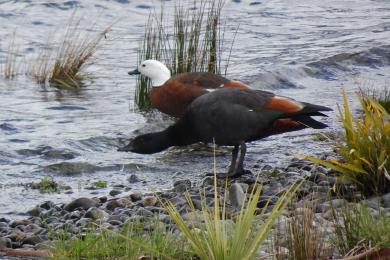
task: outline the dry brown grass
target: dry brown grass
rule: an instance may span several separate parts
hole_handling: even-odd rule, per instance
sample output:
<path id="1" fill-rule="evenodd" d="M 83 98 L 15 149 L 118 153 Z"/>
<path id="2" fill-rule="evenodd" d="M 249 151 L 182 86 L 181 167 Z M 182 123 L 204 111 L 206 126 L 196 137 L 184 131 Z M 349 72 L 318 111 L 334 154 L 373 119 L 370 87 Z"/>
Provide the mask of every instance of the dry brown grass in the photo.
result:
<path id="1" fill-rule="evenodd" d="M 90 59 L 98 48 L 100 42 L 105 36 L 107 32 L 111 30 L 113 23 L 108 26 L 103 30 L 95 32 L 85 32 L 94 30 L 90 29 L 86 30 L 81 27 L 82 19 L 76 18 L 74 13 L 71 17 L 58 47 L 51 47 L 56 45 L 49 40 L 47 45 L 40 50 L 38 57 L 31 66 L 29 73 L 39 84 L 49 84 L 57 87 L 74 88 L 81 88 L 81 81 L 90 77 L 84 70 L 86 66 L 93 63 Z"/>
<path id="2" fill-rule="evenodd" d="M 292 215 L 284 224 L 286 225 L 280 225 L 284 230 L 277 229 L 274 240 L 274 255 L 276 260 L 289 259 L 299 260 L 316 259 L 329 259 L 334 250 L 327 241 L 325 232 L 318 227 L 318 223 L 315 222 L 315 204 L 312 202 L 307 202 L 300 208 L 292 211 Z M 285 242 L 281 242 L 280 236 L 284 236 Z"/>
<path id="3" fill-rule="evenodd" d="M 15 43 L 16 33 L 14 32 L 11 39 L 10 40 L 7 49 L 4 63 L 1 64 L 0 69 L 1 75 L 6 79 L 13 79 L 17 74 L 17 65 L 16 58 L 18 50 L 18 49 Z"/>

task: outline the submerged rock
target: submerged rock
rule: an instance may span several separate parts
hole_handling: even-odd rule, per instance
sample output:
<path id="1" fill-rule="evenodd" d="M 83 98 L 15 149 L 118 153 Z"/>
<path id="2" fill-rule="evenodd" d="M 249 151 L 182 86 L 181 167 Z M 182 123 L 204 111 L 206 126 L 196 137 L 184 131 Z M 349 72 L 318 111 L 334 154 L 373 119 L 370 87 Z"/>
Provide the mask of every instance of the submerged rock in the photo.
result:
<path id="1" fill-rule="evenodd" d="M 100 169 L 98 168 L 100 167 L 84 162 L 60 162 L 62 163 L 53 164 L 45 166 L 44 169 L 45 172 L 51 172 L 63 174 L 68 175 L 72 175 L 79 174 L 84 172 L 91 173 L 95 172 Z"/>
<path id="2" fill-rule="evenodd" d="M 110 191 L 109 194 L 110 196 L 114 196 L 113 197 L 118 195 L 122 193 L 122 191 L 115 189 L 114 189 Z"/>
<path id="3" fill-rule="evenodd" d="M 127 179 L 129 183 L 136 183 L 141 181 L 141 180 L 137 175 L 133 174 L 131 174 Z"/>

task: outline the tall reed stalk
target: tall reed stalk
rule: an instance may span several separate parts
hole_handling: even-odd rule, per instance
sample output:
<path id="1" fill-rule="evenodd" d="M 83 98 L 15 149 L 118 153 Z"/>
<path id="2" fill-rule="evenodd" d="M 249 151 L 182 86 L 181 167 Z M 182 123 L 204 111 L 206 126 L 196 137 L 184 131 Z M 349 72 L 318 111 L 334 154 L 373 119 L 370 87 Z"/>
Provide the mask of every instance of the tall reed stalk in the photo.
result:
<path id="1" fill-rule="evenodd" d="M 220 74 L 226 71 L 228 64 L 230 53 L 228 55 L 227 59 L 223 61 L 224 47 L 224 33 L 220 19 L 224 1 L 222 0 L 214 0 L 210 1 L 202 0 L 199 2 L 193 1 L 191 5 L 180 2 L 175 4 L 173 14 L 173 20 L 166 19 L 164 9 L 158 14 L 151 15 L 145 26 L 145 35 L 138 53 L 138 62 L 148 59 L 155 59 L 164 61 L 173 75 L 186 72 L 210 72 Z M 146 110 L 151 106 L 147 94 L 151 87 L 150 81 L 142 76 L 138 76 L 135 97 L 135 102 L 139 109 Z"/>

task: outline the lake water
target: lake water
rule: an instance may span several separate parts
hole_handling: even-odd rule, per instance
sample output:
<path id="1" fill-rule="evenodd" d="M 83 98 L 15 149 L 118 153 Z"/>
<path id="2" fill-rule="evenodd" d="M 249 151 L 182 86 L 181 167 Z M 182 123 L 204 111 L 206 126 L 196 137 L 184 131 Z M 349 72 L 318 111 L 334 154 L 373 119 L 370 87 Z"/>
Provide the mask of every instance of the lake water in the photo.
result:
<path id="1" fill-rule="evenodd" d="M 135 67 L 138 48 L 149 13 L 153 10 L 153 3 L 159 7 L 160 1 L 129 1 L 125 0 L 109 1 L 98 0 L 68 1 L 0 1 L 0 63 L 4 62 L 7 46 L 14 33 L 19 55 L 18 59 L 20 72 L 14 80 L 0 79 L 0 216 L 19 214 L 44 200 L 68 201 L 75 197 L 106 195 L 113 185 L 125 185 L 130 193 L 135 190 L 148 191 L 169 188 L 174 180 L 186 178 L 196 181 L 212 170 L 213 157 L 212 150 L 197 146 L 180 149 L 175 148 L 155 155 L 143 155 L 116 152 L 117 147 L 127 138 L 140 133 L 160 129 L 170 123 L 158 114 L 144 115 L 135 111 L 133 103 L 135 79 L 126 73 Z M 337 120 L 337 106 L 341 101 L 341 88 L 345 87 L 356 110 L 357 104 L 353 93 L 361 86 L 381 88 L 389 86 L 390 64 L 390 2 L 386 0 L 332 1 L 303 0 L 299 1 L 227 1 L 223 10 L 223 19 L 226 23 L 226 40 L 231 40 L 239 24 L 227 77 L 248 83 L 255 88 L 265 89 L 301 100 L 331 107 L 336 110 L 320 120 L 329 124 L 332 132 L 341 130 Z M 64 30 L 76 6 L 76 17 L 83 16 L 86 30 L 92 28 L 99 29 L 119 19 L 94 56 L 92 65 L 87 69 L 93 76 L 93 80 L 85 82 L 85 87 L 77 92 L 44 88 L 22 73 L 30 67 L 41 46 Z M 247 167 L 254 170 L 266 164 L 282 168 L 291 162 L 290 152 L 317 154 L 332 150 L 329 144 L 316 141 L 312 129 L 273 137 L 249 144 L 246 160 Z M 42 194 L 37 191 L 25 188 L 23 184 L 38 180 L 47 175 L 62 183 L 72 187 L 72 191 L 50 194 Z M 218 149 L 216 160 L 218 171 L 225 171 L 230 161 L 230 149 Z M 97 190 L 85 189 L 98 179 L 108 181 L 109 187 Z M 144 181 L 129 184 L 127 178 L 133 173 Z M 167 13 L 172 9 L 173 1 L 164 1 Z"/>

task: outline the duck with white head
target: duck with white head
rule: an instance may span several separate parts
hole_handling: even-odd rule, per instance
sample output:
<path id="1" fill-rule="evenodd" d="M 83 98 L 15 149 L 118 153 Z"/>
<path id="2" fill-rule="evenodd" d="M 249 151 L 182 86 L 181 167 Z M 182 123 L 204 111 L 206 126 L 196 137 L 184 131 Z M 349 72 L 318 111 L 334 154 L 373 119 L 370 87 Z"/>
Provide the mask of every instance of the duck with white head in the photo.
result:
<path id="1" fill-rule="evenodd" d="M 172 76 L 170 71 L 162 62 L 155 60 L 144 60 L 138 67 L 138 68 L 128 73 L 130 75 L 142 75 L 151 79 L 152 81 L 152 88 L 149 93 L 149 97 L 152 107 L 155 108 L 164 113 L 178 118 L 182 116 L 190 104 L 198 97 L 214 90 L 226 87 L 249 89 L 251 88 L 247 85 L 238 81 L 233 81 L 217 74 L 206 72 L 191 72 L 179 74 Z"/>

